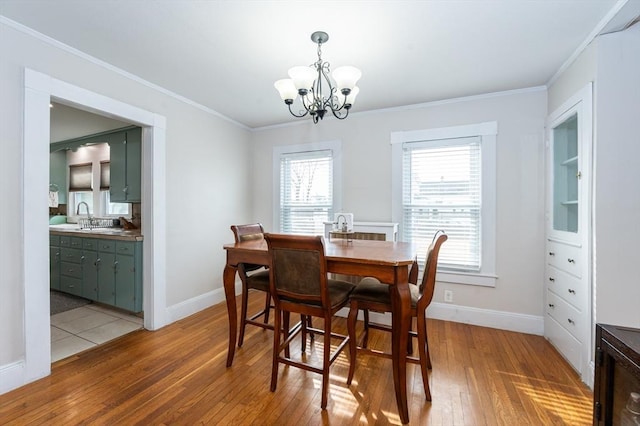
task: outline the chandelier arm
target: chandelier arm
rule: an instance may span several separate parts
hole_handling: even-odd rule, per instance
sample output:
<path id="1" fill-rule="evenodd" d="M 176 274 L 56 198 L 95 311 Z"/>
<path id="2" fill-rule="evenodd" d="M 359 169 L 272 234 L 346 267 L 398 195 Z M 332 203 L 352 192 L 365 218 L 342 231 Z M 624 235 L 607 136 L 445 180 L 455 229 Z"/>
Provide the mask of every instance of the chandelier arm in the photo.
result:
<path id="1" fill-rule="evenodd" d="M 340 109 L 336 110 L 331 109 L 333 114 L 337 119 L 341 120 L 346 119 L 348 115 L 350 110 L 351 109 L 342 107 Z M 340 111 L 342 110 L 346 111 L 342 116 L 340 113 Z"/>
<path id="2" fill-rule="evenodd" d="M 301 118 L 305 116 L 309 113 L 309 110 L 305 108 L 305 112 L 303 114 L 299 115 L 294 113 L 291 107 L 292 104 L 288 104 L 289 111 L 292 115 L 296 117 Z"/>

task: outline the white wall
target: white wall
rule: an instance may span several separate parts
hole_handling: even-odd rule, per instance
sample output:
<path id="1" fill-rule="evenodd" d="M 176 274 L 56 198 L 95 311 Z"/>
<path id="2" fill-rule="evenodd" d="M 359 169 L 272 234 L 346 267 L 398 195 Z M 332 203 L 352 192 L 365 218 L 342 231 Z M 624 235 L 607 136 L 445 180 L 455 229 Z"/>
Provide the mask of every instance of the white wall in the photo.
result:
<path id="1" fill-rule="evenodd" d="M 595 206 L 596 218 L 595 241 L 596 254 L 595 275 L 596 322 L 640 328 L 640 280 L 637 268 L 639 256 L 640 228 L 640 168 L 638 164 L 640 157 L 640 23 L 628 30 L 603 36 L 598 39 L 596 94 L 596 147 Z"/>
<path id="2" fill-rule="evenodd" d="M 594 223 L 593 260 L 594 322 L 607 323 L 640 328 L 640 286 L 636 269 L 640 236 L 640 228 L 636 224 L 640 215 L 640 169 L 637 165 L 640 151 L 640 24 L 626 30 L 598 37 L 557 80 L 549 89 L 549 111 L 553 110 L 590 80 L 594 82 L 594 172 L 593 219 Z"/>
<path id="3" fill-rule="evenodd" d="M 536 323 L 531 332 L 542 333 L 544 248 L 544 188 L 543 135 L 546 112 L 546 90 L 538 88 L 516 92 L 437 103 L 410 108 L 354 114 L 342 121 L 327 120 L 315 125 L 308 118 L 300 119 L 301 123 L 293 126 L 261 129 L 253 133 L 254 197 L 254 216 L 270 231 L 273 225 L 272 202 L 273 191 L 271 174 L 273 146 L 307 143 L 341 139 L 343 152 L 343 210 L 353 212 L 356 221 L 391 221 L 391 156 L 390 133 L 394 131 L 426 129 L 498 121 L 497 150 L 497 283 L 495 288 L 440 283 L 436 288 L 435 303 L 442 302 L 444 289 L 453 289 L 455 308 L 449 311 L 453 320 L 474 321 L 474 315 L 513 313 L 504 317 L 500 326 L 519 329 L 507 323 L 518 319 L 519 314 Z M 477 308 L 488 311 L 472 311 Z"/>
<path id="4" fill-rule="evenodd" d="M 166 228 L 156 231 L 166 233 L 166 295 L 168 318 L 173 319 L 224 298 L 222 290 L 222 271 L 224 264 L 223 244 L 233 240 L 229 224 L 239 221 L 249 221 L 253 201 L 247 191 L 251 175 L 247 168 L 237 166 L 240 159 L 250 157 L 249 131 L 202 108 L 177 98 L 132 76 L 124 75 L 111 67 L 92 60 L 84 55 L 19 28 L 4 20 L 0 20 L 0 141 L 2 148 L 0 159 L 0 181 L 3 185 L 5 204 L 0 213 L 0 349 L 0 381 L 3 369 L 25 360 L 24 314 L 25 284 L 22 253 L 23 241 L 23 226 L 28 228 L 30 224 L 24 223 L 21 199 L 31 194 L 23 194 L 23 152 L 24 69 L 29 68 L 74 85 L 162 116 L 166 117 Z M 49 283 L 42 283 L 42 291 L 46 291 Z M 43 141 L 43 149 L 47 149 L 48 141 Z M 7 389 L 1 382 L 0 389 Z"/>

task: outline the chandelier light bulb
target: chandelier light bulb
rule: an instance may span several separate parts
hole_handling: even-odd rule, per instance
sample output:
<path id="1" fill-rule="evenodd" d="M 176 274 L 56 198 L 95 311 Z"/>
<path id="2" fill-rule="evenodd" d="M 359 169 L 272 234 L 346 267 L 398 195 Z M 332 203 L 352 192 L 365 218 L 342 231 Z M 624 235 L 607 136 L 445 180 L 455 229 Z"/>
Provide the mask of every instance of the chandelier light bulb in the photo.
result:
<path id="1" fill-rule="evenodd" d="M 290 69 L 288 73 L 292 80 L 295 86 L 298 91 L 303 90 L 310 91 L 317 76 L 317 71 L 312 68 L 308 66 L 296 66 Z"/>
<path id="2" fill-rule="evenodd" d="M 294 84 L 293 80 L 289 79 L 282 79 L 275 82 L 274 86 L 278 91 L 282 100 L 286 102 L 288 100 L 292 102 L 297 96 L 298 92 Z"/>
<path id="3" fill-rule="evenodd" d="M 337 68 L 333 71 L 332 76 L 335 82 L 339 92 L 340 92 L 344 89 L 352 89 L 360 78 L 362 74 L 360 70 L 352 66 L 342 66 Z"/>

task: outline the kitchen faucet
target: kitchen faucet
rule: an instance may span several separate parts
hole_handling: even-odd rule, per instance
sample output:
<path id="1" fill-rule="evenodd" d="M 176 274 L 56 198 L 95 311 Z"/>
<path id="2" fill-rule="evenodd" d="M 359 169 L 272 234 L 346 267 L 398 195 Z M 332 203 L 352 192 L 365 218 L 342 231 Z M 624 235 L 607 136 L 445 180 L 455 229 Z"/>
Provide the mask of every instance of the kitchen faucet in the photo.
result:
<path id="1" fill-rule="evenodd" d="M 83 202 L 78 203 L 76 214 L 76 215 L 80 215 L 80 208 L 83 204 L 84 205 L 86 209 L 87 219 L 91 219 L 91 217 L 88 204 L 87 203 L 83 201 Z"/>

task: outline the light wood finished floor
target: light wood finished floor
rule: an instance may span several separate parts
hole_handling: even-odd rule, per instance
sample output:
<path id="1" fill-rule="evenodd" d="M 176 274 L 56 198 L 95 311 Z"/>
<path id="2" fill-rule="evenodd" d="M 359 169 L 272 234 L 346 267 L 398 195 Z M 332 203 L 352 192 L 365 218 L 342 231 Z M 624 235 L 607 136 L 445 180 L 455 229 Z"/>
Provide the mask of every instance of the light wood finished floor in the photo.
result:
<path id="1" fill-rule="evenodd" d="M 348 353 L 342 354 L 332 368 L 329 403 L 326 412 L 320 409 L 320 375 L 281 366 L 277 391 L 269 392 L 272 333 L 248 326 L 244 347 L 238 350 L 232 368 L 225 368 L 227 337 L 226 307 L 222 303 L 155 332 L 140 330 L 98 347 L 53 364 L 51 376 L 0 396 L 0 424 L 5 425 L 134 425 L 248 425 L 332 425 L 399 424 L 394 395 L 390 360 L 376 357 L 359 357 L 353 384 L 347 387 Z M 419 369 L 413 365 L 408 365 L 409 411 L 412 425 L 585 425 L 591 423 L 592 394 L 563 359 L 542 337 L 442 321 L 430 320 L 428 324 L 433 366 L 431 378 L 432 403 L 425 403 Z M 382 349 L 391 344 L 389 335 L 372 329 L 371 344 Z M 318 342 L 307 348 L 307 358 L 317 360 L 322 348 Z M 256 310 L 265 299 L 252 293 L 250 303 Z M 335 321 L 335 328 L 346 333 L 346 321 L 341 318 Z M 292 353 L 300 352 L 299 342 L 294 342 Z"/>

